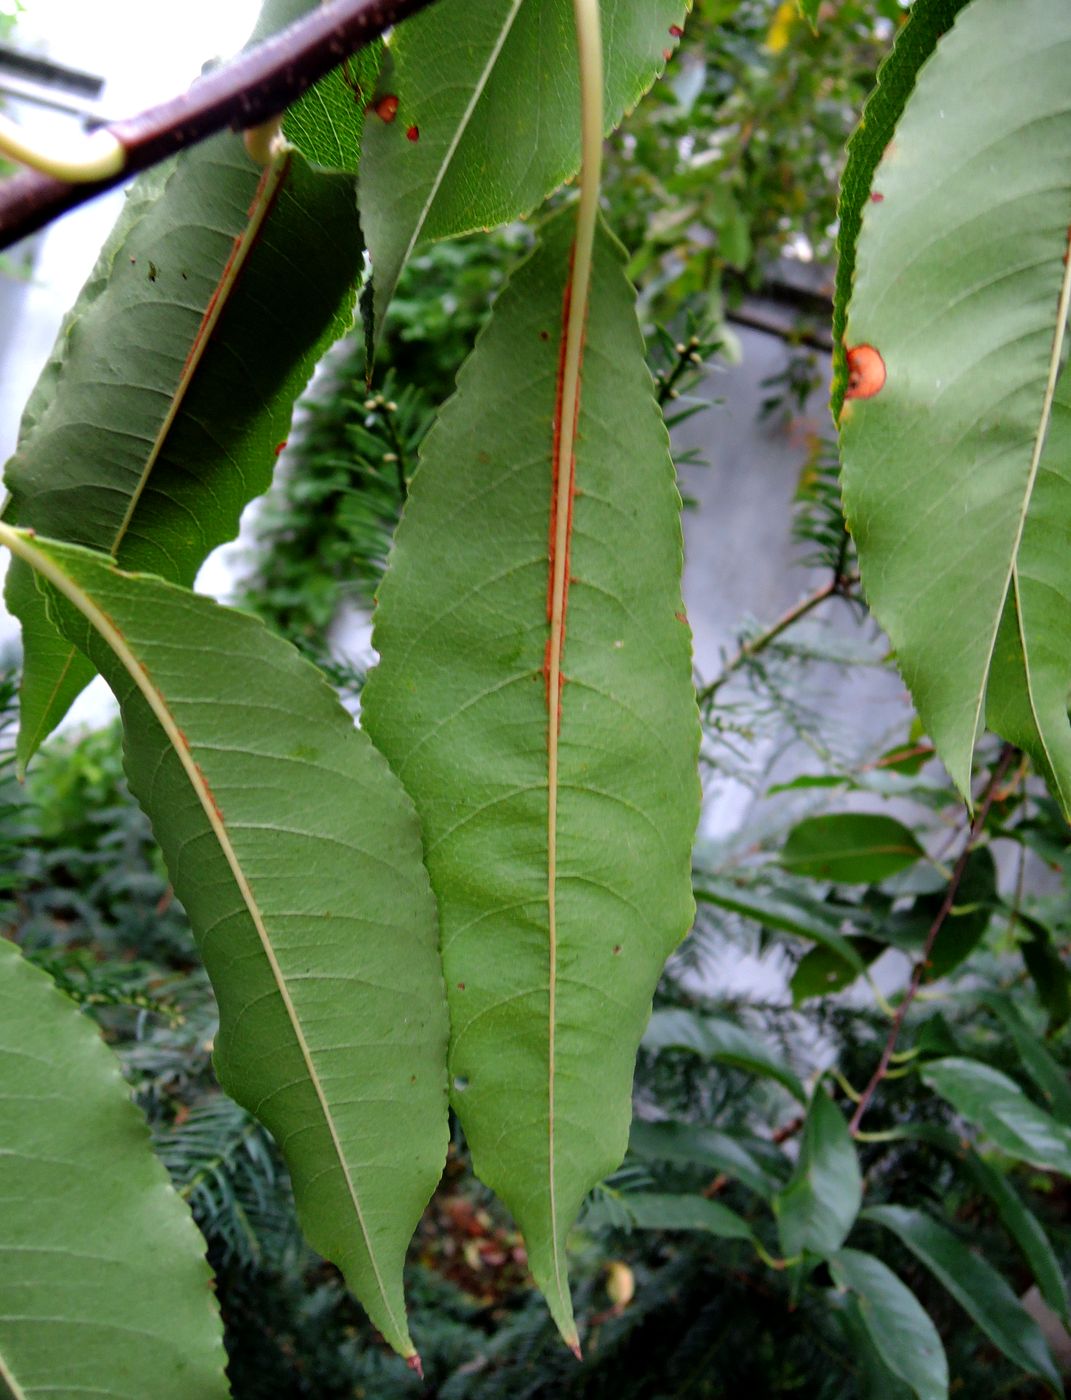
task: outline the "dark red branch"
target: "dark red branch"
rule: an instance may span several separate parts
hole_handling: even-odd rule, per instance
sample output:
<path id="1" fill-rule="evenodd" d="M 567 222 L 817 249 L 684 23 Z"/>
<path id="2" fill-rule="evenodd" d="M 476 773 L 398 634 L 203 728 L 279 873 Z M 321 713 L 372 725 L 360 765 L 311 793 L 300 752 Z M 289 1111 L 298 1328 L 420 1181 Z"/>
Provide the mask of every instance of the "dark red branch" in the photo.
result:
<path id="1" fill-rule="evenodd" d="M 23 171 L 0 183 L 0 249 L 42 228 L 64 212 L 129 179 L 134 174 L 227 127 L 240 130 L 260 124 L 279 114 L 348 56 L 366 46 L 395 24 L 428 5 L 432 0 L 330 0 L 299 21 L 198 80 L 188 92 L 108 127 L 128 152 L 124 170 L 99 182 L 70 184 L 35 171 Z"/>

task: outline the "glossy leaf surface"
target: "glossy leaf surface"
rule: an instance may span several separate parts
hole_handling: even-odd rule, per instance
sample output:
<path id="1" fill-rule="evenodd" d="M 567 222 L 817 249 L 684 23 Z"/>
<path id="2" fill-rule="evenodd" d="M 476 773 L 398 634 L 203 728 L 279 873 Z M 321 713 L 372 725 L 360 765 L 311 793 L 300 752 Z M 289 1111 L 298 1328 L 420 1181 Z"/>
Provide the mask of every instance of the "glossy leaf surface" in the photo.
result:
<path id="1" fill-rule="evenodd" d="M 989 1066 L 973 1059 L 951 1057 L 929 1062 L 922 1072 L 924 1080 L 959 1113 L 986 1133 L 995 1145 L 1015 1158 L 1071 1176 L 1071 1128 L 1060 1122 L 1034 1103 L 1012 1079 Z"/>
<path id="2" fill-rule="evenodd" d="M 393 34 L 379 85 L 377 111 L 365 131 L 360 190 L 362 221 L 372 257 L 376 318 L 380 322 L 406 261 L 419 244 L 494 226 L 527 214 L 578 168 L 580 155 L 579 70 L 572 0 L 452 0 L 407 19 Z M 686 14 L 686 0 L 601 0 L 605 65 L 605 123 L 609 131 L 638 100 L 664 66 Z"/>
<path id="3" fill-rule="evenodd" d="M 47 583 L 50 608 L 64 634 L 86 650 L 121 702 L 130 787 L 150 816 L 177 894 L 188 912 L 221 1009 L 214 1058 L 221 1085 L 271 1130 L 287 1158 L 303 1228 L 314 1248 L 338 1265 L 385 1337 L 405 1355 L 413 1352 L 405 1324 L 400 1274 L 407 1244 L 444 1164 L 447 1134 L 444 1062 L 447 1031 L 433 899 L 422 863 L 417 816 L 397 781 L 314 667 L 257 621 L 158 579 L 121 573 L 85 550 L 31 540 L 0 525 L 0 537 Z"/>
<path id="4" fill-rule="evenodd" d="M 972 0 L 923 69 L 877 170 L 856 248 L 855 279 L 844 338 L 858 378 L 840 415 L 845 505 L 870 605 L 888 634 L 922 720 L 961 793 L 968 794 L 975 738 L 983 720 L 1032 754 L 1067 812 L 1071 812 L 1071 727 L 1068 723 L 1071 570 L 1063 526 L 1071 499 L 1067 388 L 1055 395 L 1071 289 L 1071 111 L 1067 99 L 1071 13 L 1062 0 L 1022 0 L 1011 26 L 1003 0 Z"/>
<path id="5" fill-rule="evenodd" d="M 775 1200 L 783 1255 L 793 1258 L 805 1253 L 828 1256 L 841 1247 L 857 1216 L 862 1198 L 862 1179 L 855 1148 L 844 1117 L 823 1089 L 817 1088 L 804 1127 L 797 1167 L 792 1179 Z"/>
<path id="6" fill-rule="evenodd" d="M 150 1395 L 161 1400 L 221 1400 L 228 1395 L 222 1334 L 202 1237 L 152 1152 L 144 1119 L 132 1103 L 117 1060 L 103 1043 L 98 1028 L 10 943 L 0 937 L 0 1392 L 17 1400 L 89 1394 L 119 1400 L 137 1400 Z"/>
<path id="7" fill-rule="evenodd" d="M 619 1164 L 627 1143 L 633 1063 L 661 967 L 692 922 L 690 850 L 698 813 L 698 720 L 690 674 L 690 636 L 681 603 L 679 501 L 665 433 L 646 366 L 621 248 L 603 228 L 597 234 L 575 454 L 561 689 L 552 697 L 546 668 L 550 647 L 549 595 L 563 309 L 569 286 L 573 215 L 569 210 L 545 226 L 537 251 L 513 276 L 425 445 L 380 594 L 373 640 L 382 660 L 363 691 L 363 723 L 416 803 L 423 824 L 426 860 L 439 903 L 451 1031 L 452 1096 L 481 1178 L 501 1195 L 524 1230 L 531 1267 L 565 1336 L 575 1341 L 564 1259 L 567 1232 L 587 1192 Z M 551 770 L 550 724 L 558 725 L 557 765 Z"/>
<path id="8" fill-rule="evenodd" d="M 949 1380 L 947 1359 L 937 1330 L 917 1298 L 883 1262 L 871 1255 L 850 1248 L 839 1252 L 829 1263 L 837 1285 L 854 1293 L 869 1338 L 887 1368 L 909 1386 L 918 1400 L 947 1400 Z"/>

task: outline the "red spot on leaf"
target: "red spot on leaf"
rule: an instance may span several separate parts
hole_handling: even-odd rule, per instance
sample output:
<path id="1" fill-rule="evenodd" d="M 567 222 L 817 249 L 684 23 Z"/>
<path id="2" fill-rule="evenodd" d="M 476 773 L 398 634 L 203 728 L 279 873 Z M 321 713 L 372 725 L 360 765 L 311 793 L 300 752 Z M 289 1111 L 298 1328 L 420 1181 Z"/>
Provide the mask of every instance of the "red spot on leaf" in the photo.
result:
<path id="1" fill-rule="evenodd" d="M 669 27 L 669 33 L 675 38 L 682 38 L 684 31 L 681 26 L 675 24 Z"/>
<path id="2" fill-rule="evenodd" d="M 875 191 L 870 194 L 870 201 L 875 204 L 883 202 L 885 197 L 881 192 Z"/>
<path id="3" fill-rule="evenodd" d="M 464 991 L 467 985 L 463 982 L 459 982 L 457 985 L 457 989 L 460 991 Z"/>
<path id="4" fill-rule="evenodd" d="M 288 445 L 288 440 L 283 440 L 277 444 L 274 450 L 274 455 L 278 458 Z"/>
<path id="5" fill-rule="evenodd" d="M 425 1379 L 421 1359 L 418 1353 L 415 1353 L 406 1359 L 406 1363 L 409 1369 L 415 1372 L 421 1381 Z"/>
<path id="6" fill-rule="evenodd" d="M 683 625 L 687 625 L 687 615 L 682 611 L 677 611 L 674 615 L 676 619 Z"/>
<path id="7" fill-rule="evenodd" d="M 618 955 L 621 953 L 622 949 L 621 945 L 615 945 L 612 950 L 614 955 Z"/>
<path id="8" fill-rule="evenodd" d="M 539 332 L 540 339 L 545 342 L 549 341 L 550 337 L 550 332 L 545 329 Z"/>
<path id="9" fill-rule="evenodd" d="M 376 115 L 387 124 L 393 123 L 397 115 L 399 104 L 399 98 L 392 94 L 383 97 L 373 104 L 373 110 Z"/>
<path id="10" fill-rule="evenodd" d="M 670 47 L 663 50 L 663 56 L 664 60 L 668 61 L 673 57 L 673 51 Z"/>
<path id="11" fill-rule="evenodd" d="M 878 394 L 886 383 L 886 367 L 880 352 L 870 345 L 863 344 L 847 349 L 848 383 L 844 399 L 864 399 L 871 398 Z"/>
<path id="12" fill-rule="evenodd" d="M 413 143 L 418 142 L 420 134 L 418 126 L 414 124 L 409 127 L 406 132 L 407 140 Z"/>

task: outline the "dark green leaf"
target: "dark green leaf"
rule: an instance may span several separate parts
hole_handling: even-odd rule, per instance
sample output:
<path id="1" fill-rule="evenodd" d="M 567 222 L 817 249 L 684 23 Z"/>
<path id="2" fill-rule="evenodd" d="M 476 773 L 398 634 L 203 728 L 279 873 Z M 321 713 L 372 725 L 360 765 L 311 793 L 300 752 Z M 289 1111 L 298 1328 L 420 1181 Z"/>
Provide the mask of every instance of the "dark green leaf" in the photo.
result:
<path id="1" fill-rule="evenodd" d="M 792 1180 L 774 1200 L 774 1209 L 778 1219 L 782 1252 L 787 1259 L 806 1253 L 828 1256 L 840 1249 L 858 1214 L 862 1197 L 862 1181 L 856 1152 L 845 1118 L 820 1086 L 815 1092 L 804 1128 L 797 1167 Z"/>
<path id="2" fill-rule="evenodd" d="M 992 1266 L 921 1211 L 890 1205 L 868 1208 L 861 1218 L 880 1224 L 894 1233 L 936 1277 L 996 1347 L 1025 1372 L 1042 1377 L 1056 1394 L 1063 1395 L 1063 1387 L 1038 1325 L 1025 1310 L 1003 1277 Z"/>
<path id="3" fill-rule="evenodd" d="M 1001 1021 L 1012 1037 L 1025 1071 L 1040 1090 L 1050 1110 L 1062 1123 L 1071 1128 L 1071 1089 L 1066 1072 L 1043 1043 L 1031 1030 L 1009 995 L 986 989 L 979 998 Z"/>
<path id="4" fill-rule="evenodd" d="M 922 1078 L 964 1118 L 982 1130 L 997 1147 L 1015 1158 L 1071 1176 L 1071 1128 L 1061 1123 L 1031 1101 L 1014 1081 L 991 1067 L 975 1060 L 963 1058 L 947 1058 L 928 1062 L 922 1070 Z"/>
<path id="5" fill-rule="evenodd" d="M 1048 1014 L 1048 1030 L 1050 1034 L 1062 1028 L 1071 1018 L 1071 977 L 1056 945 L 1053 931 L 1042 921 L 1020 912 L 1019 920 L 1026 934 L 1020 945 L 1020 951 L 1042 1006 Z M 1070 1123 L 1071 1117 L 1061 1114 Z"/>
<path id="6" fill-rule="evenodd" d="M 876 814 L 844 813 L 807 818 L 792 829 L 781 852 L 781 864 L 794 873 L 837 883 L 876 883 L 913 865 L 924 853 L 913 833 L 895 819 Z"/>
<path id="7" fill-rule="evenodd" d="M 810 997 L 833 995 L 854 983 L 860 974 L 859 969 L 847 963 L 837 951 L 821 947 L 812 950 L 801 959 L 790 982 L 793 1004 L 797 1007 Z M 851 939 L 851 946 L 863 964 L 868 965 L 886 951 L 888 945 L 873 938 L 863 937 Z"/>
<path id="8" fill-rule="evenodd" d="M 616 1197 L 616 1204 L 622 1206 L 634 1228 L 643 1230 L 684 1231 L 708 1233 L 723 1239 L 752 1241 L 753 1237 L 750 1227 L 737 1213 L 719 1202 L 697 1195 L 679 1195 L 643 1192 L 629 1192 Z M 585 1221 L 590 1224 L 606 1223 L 596 1204 L 588 1213 Z"/>
<path id="9" fill-rule="evenodd" d="M 855 1295 L 869 1337 L 885 1365 L 894 1375 L 907 1383 L 919 1400 L 947 1400 L 949 1379 L 947 1361 L 937 1330 L 915 1296 L 883 1262 L 871 1255 L 845 1248 L 829 1262 L 836 1283 Z"/>
<path id="10" fill-rule="evenodd" d="M 816 902 L 796 901 L 747 889 L 727 881 L 704 877 L 701 885 L 694 890 L 698 904 L 708 903 L 754 920 L 766 928 L 800 937 L 828 949 L 859 974 L 865 972 L 865 964 L 850 939 L 839 932 L 844 917 Z"/>
<path id="11" fill-rule="evenodd" d="M 682 1122 L 648 1122 L 633 1120 L 628 1148 L 632 1154 L 644 1160 L 694 1164 L 736 1179 L 767 1200 L 780 1183 L 740 1138 L 710 1127 Z"/>
<path id="12" fill-rule="evenodd" d="M 643 1049 L 654 1052 L 670 1049 L 690 1051 L 706 1059 L 772 1078 L 778 1082 L 801 1103 L 806 1103 L 807 1095 L 797 1076 L 757 1038 L 743 1028 L 727 1019 L 676 1008 L 654 1012 L 642 1039 Z"/>

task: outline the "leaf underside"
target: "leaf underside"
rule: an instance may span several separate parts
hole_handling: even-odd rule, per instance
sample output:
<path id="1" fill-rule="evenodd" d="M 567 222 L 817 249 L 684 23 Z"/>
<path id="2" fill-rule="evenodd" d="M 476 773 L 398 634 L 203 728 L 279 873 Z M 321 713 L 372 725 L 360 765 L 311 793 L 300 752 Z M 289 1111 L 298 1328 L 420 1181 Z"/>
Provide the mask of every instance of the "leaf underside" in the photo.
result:
<path id="1" fill-rule="evenodd" d="M 121 702 L 129 784 L 151 819 L 177 894 L 187 910 L 221 1009 L 214 1059 L 221 1085 L 273 1132 L 288 1162 L 302 1227 L 314 1248 L 337 1265 L 391 1346 L 411 1355 L 400 1277 L 407 1244 L 442 1170 L 447 1142 L 445 1059 L 447 1031 L 434 902 L 421 861 L 418 818 L 396 779 L 313 666 L 256 620 L 152 577 L 122 574 L 95 554 L 7 533 L 6 541 L 48 581 L 48 607 L 61 631 L 87 651 Z"/>
<path id="2" fill-rule="evenodd" d="M 239 136 L 222 134 L 138 180 L 86 286 L 65 322 L 24 415 L 19 444 L 5 472 L 11 495 L 4 520 L 111 554 L 125 568 L 150 571 L 188 585 L 211 549 L 236 535 L 241 509 L 269 486 L 278 448 L 288 434 L 292 407 L 324 349 L 349 327 L 362 253 L 352 177 L 314 172 L 296 152 L 287 160 L 277 189 L 249 159 Z M 23 624 L 24 662 L 19 760 L 25 764 L 93 675 L 92 666 L 50 628 L 37 590 L 21 562 L 13 562 L 7 589 L 8 604 Z M 248 256 L 232 285 L 232 258 Z"/>
<path id="3" fill-rule="evenodd" d="M 452 1097 L 481 1178 L 506 1201 L 525 1234 L 531 1268 L 565 1337 L 575 1341 L 564 1259 L 566 1236 L 587 1191 L 621 1161 L 628 1138 L 632 1068 L 659 971 L 691 922 L 690 849 L 698 813 L 698 720 L 690 676 L 690 635 L 681 605 L 679 501 L 665 433 L 646 366 L 620 247 L 601 226 L 597 234 L 577 437 L 560 707 L 547 682 L 553 486 L 564 302 L 569 281 L 573 214 L 567 211 L 545 225 L 536 253 L 515 273 L 426 444 L 381 590 L 373 640 L 382 660 L 363 691 L 363 722 L 416 803 L 423 825 L 426 860 L 440 907 L 442 949 L 450 1008 Z M 550 862 L 548 737 L 551 716 L 560 725 L 555 864 Z M 552 953 L 549 912 L 554 901 L 557 943 Z"/>
<path id="4" fill-rule="evenodd" d="M 221 1327 L 202 1238 L 151 1149 L 145 1122 L 131 1101 L 117 1061 L 103 1043 L 96 1027 L 6 940 L 0 938 L 0 1278 L 0 1393 L 16 1397 L 92 1395 L 134 1400 L 150 1395 L 161 1400 L 221 1400 L 228 1395 Z"/>
<path id="5" fill-rule="evenodd" d="M 1002 0 L 973 0 L 926 64 L 877 172 L 858 243 L 855 280 L 845 336 L 848 347 L 871 346 L 884 359 L 885 383 L 873 397 L 848 399 L 841 416 L 844 498 L 869 601 L 890 639 L 921 718 L 960 791 L 968 795 L 975 738 L 989 707 L 989 722 L 1035 754 L 1067 811 L 1071 811 L 1071 736 L 1068 732 L 1070 559 L 1065 530 L 1069 494 L 1065 387 L 1054 419 L 1046 395 L 1057 369 L 1071 275 L 1066 259 L 1071 215 L 1071 11 L 1062 0 L 1027 0 L 1016 6 L 1014 25 Z"/>
<path id="6" fill-rule="evenodd" d="M 454 0 L 447 6 L 434 6 L 403 22 L 392 37 L 377 93 L 398 100 L 390 122 L 373 115 L 365 131 L 360 190 L 361 217 L 373 263 L 377 333 L 405 262 L 420 244 L 494 226 L 527 214 L 578 168 L 580 160 L 579 67 L 572 0 Z M 637 102 L 663 68 L 686 16 L 687 0 L 602 0 L 606 127 L 609 132 Z"/>

